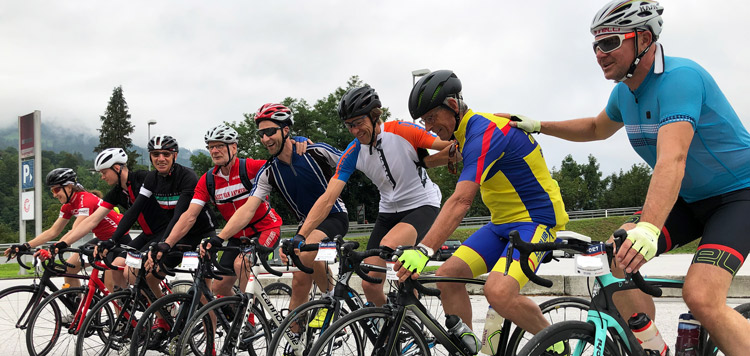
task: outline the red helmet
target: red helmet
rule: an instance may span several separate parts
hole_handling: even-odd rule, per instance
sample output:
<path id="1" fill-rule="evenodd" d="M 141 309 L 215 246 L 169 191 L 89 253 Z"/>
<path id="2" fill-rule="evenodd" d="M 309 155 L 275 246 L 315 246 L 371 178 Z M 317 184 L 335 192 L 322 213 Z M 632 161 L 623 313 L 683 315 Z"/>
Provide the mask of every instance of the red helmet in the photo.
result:
<path id="1" fill-rule="evenodd" d="M 291 110 L 284 105 L 271 103 L 267 103 L 262 106 L 255 115 L 254 119 L 257 126 L 261 122 L 266 120 L 270 120 L 286 126 L 290 126 L 294 124 L 293 118 L 293 114 Z"/>

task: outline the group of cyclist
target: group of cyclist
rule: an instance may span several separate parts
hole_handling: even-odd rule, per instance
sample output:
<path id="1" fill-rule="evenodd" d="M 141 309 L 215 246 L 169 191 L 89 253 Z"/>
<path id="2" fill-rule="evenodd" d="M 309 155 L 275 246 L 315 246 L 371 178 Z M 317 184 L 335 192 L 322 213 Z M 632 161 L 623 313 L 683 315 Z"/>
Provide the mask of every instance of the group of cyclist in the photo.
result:
<path id="1" fill-rule="evenodd" d="M 124 255 L 111 253 L 119 243 L 145 251 L 151 249 L 149 269 L 177 244 L 186 244 L 205 253 L 222 244 L 239 245 L 239 237 L 257 237 L 265 247 L 278 245 L 282 220 L 269 204 L 268 195 L 276 191 L 298 218 L 299 228 L 292 242 L 295 247 L 319 242 L 327 236 L 346 235 L 349 225 L 347 211 L 340 196 L 354 170 L 362 171 L 380 191 L 379 212 L 367 248 L 413 246 L 401 254 L 395 266 L 400 281 L 419 276 L 433 254 L 459 225 L 479 191 L 491 214 L 491 222 L 477 231 L 436 271 L 439 276 L 474 277 L 489 272 L 484 292 L 489 304 L 501 315 L 533 334 L 549 325 L 536 303 L 519 293 L 529 279 L 521 272 L 518 253 L 507 257 L 508 232 L 515 230 L 527 242 L 552 242 L 568 221 L 557 182 L 551 177 L 538 141 L 530 133 L 541 133 L 572 141 L 605 140 L 625 125 L 632 148 L 654 169 L 644 206 L 623 228 L 629 232 L 612 268 L 619 274 L 634 272 L 653 257 L 701 237 L 699 247 L 685 280 L 684 297 L 686 304 L 726 354 L 736 355 L 749 348 L 750 323 L 725 304 L 729 285 L 750 251 L 750 240 L 742 237 L 750 223 L 743 215 L 750 203 L 750 136 L 710 75 L 699 65 L 687 59 L 664 56 L 661 44 L 656 42 L 661 32 L 663 7 L 655 1 L 611 1 L 597 13 L 590 27 L 595 38 L 593 49 L 606 78 L 617 83 L 604 110 L 594 117 L 562 121 L 539 121 L 520 115 L 482 113 L 471 110 L 462 95 L 462 83 L 451 70 L 437 70 L 423 77 L 414 85 L 408 98 L 409 113 L 424 126 L 402 121 L 382 122 L 382 101 L 371 86 L 350 88 L 339 101 L 338 116 L 354 138 L 344 150 L 291 135 L 295 117 L 289 108 L 273 102 L 262 106 L 254 116 L 258 136 L 272 158 L 265 160 L 238 157 L 238 132 L 223 124 L 210 129 L 203 138 L 215 166 L 199 178 L 193 171 L 176 163 L 178 144 L 172 136 L 155 136 L 147 143 L 153 171 L 128 171 L 126 153 L 120 148 L 105 149 L 96 158 L 94 167 L 112 188 L 102 200 L 81 188 L 72 169 L 58 168 L 49 173 L 46 183 L 63 206 L 57 222 L 48 230 L 27 243 L 7 250 L 29 250 L 57 237 L 71 216 L 77 216 L 72 229 L 52 246 L 53 250 L 67 247 L 93 230 L 99 254 L 109 254 L 115 265 L 124 265 Z M 294 273 L 290 311 L 305 302 L 313 281 L 324 294 L 333 291 L 324 262 L 314 262 L 314 252 L 301 252 L 301 262 L 314 268 L 314 274 Z M 471 328 L 472 312 L 468 294 L 462 283 L 438 284 L 445 313 L 457 315 Z M 250 265 L 237 254 L 226 251 L 219 262 L 237 276 L 212 283 L 216 295 L 230 295 L 237 277 L 244 291 Z M 442 193 L 425 172 L 429 168 L 459 162 L 464 163 L 453 194 L 441 205 Z M 640 310 L 655 318 L 653 301 L 638 290 L 623 292 L 615 301 L 624 316 Z M 366 300 L 377 306 L 387 303 L 382 285 L 362 281 Z M 125 288 L 130 272 L 108 272 L 108 287 Z M 209 202 L 215 205 L 227 223 L 217 236 Z M 161 273 L 147 277 L 157 296 L 162 294 L 158 285 Z M 131 240 L 128 231 L 137 220 L 144 232 Z M 544 255 L 533 255 L 527 263 L 536 271 Z M 549 354 L 566 354 L 565 345 L 555 345 Z M 385 260 L 371 256 L 366 263 L 385 266 Z M 164 265 L 176 266 L 180 258 L 165 257 Z M 124 216 L 112 210 L 118 204 L 127 209 Z M 505 275 L 507 259 L 513 259 Z M 157 321 L 153 327 L 168 327 Z"/>

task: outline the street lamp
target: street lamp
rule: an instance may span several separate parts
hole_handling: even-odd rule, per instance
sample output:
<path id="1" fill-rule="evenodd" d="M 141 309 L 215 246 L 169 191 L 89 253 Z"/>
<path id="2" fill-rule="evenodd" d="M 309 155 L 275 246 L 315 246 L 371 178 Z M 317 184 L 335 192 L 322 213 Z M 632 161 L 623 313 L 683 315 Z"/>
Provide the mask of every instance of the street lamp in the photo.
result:
<path id="1" fill-rule="evenodd" d="M 147 144 L 151 137 L 150 130 L 151 126 L 156 124 L 157 122 L 157 121 L 152 119 L 147 122 L 148 130 L 148 137 Z M 151 170 L 150 157 L 149 158 L 149 162 L 148 167 L 149 171 Z"/>
<path id="2" fill-rule="evenodd" d="M 430 70 L 425 68 L 426 69 L 419 69 L 412 71 L 413 83 L 415 86 L 417 78 L 416 80 L 416 78 L 424 76 L 430 73 L 431 72 Z"/>

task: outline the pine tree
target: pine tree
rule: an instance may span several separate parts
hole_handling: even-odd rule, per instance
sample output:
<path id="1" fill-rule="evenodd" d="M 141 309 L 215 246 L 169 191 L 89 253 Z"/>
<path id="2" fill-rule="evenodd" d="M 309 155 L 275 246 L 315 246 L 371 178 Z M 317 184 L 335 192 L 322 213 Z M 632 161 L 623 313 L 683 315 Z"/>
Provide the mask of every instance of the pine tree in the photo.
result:
<path id="1" fill-rule="evenodd" d="M 100 117 L 102 124 L 100 129 L 99 144 L 93 151 L 98 153 L 107 148 L 122 148 L 128 153 L 128 167 L 134 167 L 140 155 L 133 150 L 132 139 L 128 136 L 134 132 L 134 127 L 131 123 L 127 103 L 124 98 L 122 87 L 119 86 L 114 88 L 104 115 Z"/>

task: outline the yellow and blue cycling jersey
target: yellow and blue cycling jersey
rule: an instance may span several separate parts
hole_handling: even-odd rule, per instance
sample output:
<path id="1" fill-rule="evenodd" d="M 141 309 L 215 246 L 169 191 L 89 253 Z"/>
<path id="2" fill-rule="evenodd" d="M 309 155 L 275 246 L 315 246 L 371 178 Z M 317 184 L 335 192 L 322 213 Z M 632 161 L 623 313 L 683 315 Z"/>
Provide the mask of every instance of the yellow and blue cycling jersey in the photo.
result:
<path id="1" fill-rule="evenodd" d="M 462 119 L 455 134 L 463 160 L 463 169 L 458 181 L 470 180 L 480 185 L 480 190 L 483 201 L 490 211 L 492 224 L 503 224 L 517 222 L 533 222 L 543 224 L 554 230 L 563 229 L 568 220 L 557 183 L 551 176 L 544 160 L 540 146 L 532 136 L 519 129 L 508 126 L 508 119 L 485 113 L 474 113 L 470 109 Z"/>
<path id="2" fill-rule="evenodd" d="M 563 229 L 568 220 L 557 182 L 551 177 L 539 145 L 532 136 L 521 130 L 510 127 L 508 119 L 485 113 L 475 113 L 470 110 L 463 117 L 455 134 L 463 160 L 464 166 L 458 181 L 472 181 L 480 185 L 482 199 L 491 212 L 491 222 L 477 231 L 455 252 L 454 256 L 467 263 L 475 276 L 491 271 L 504 272 L 509 231 L 517 230 L 525 242 L 551 242 L 555 240 L 557 231 Z M 522 287 L 528 280 L 520 270 L 519 255 L 516 250 L 509 272 Z M 528 264 L 536 271 L 544 255 L 540 253 L 531 256 Z"/>

